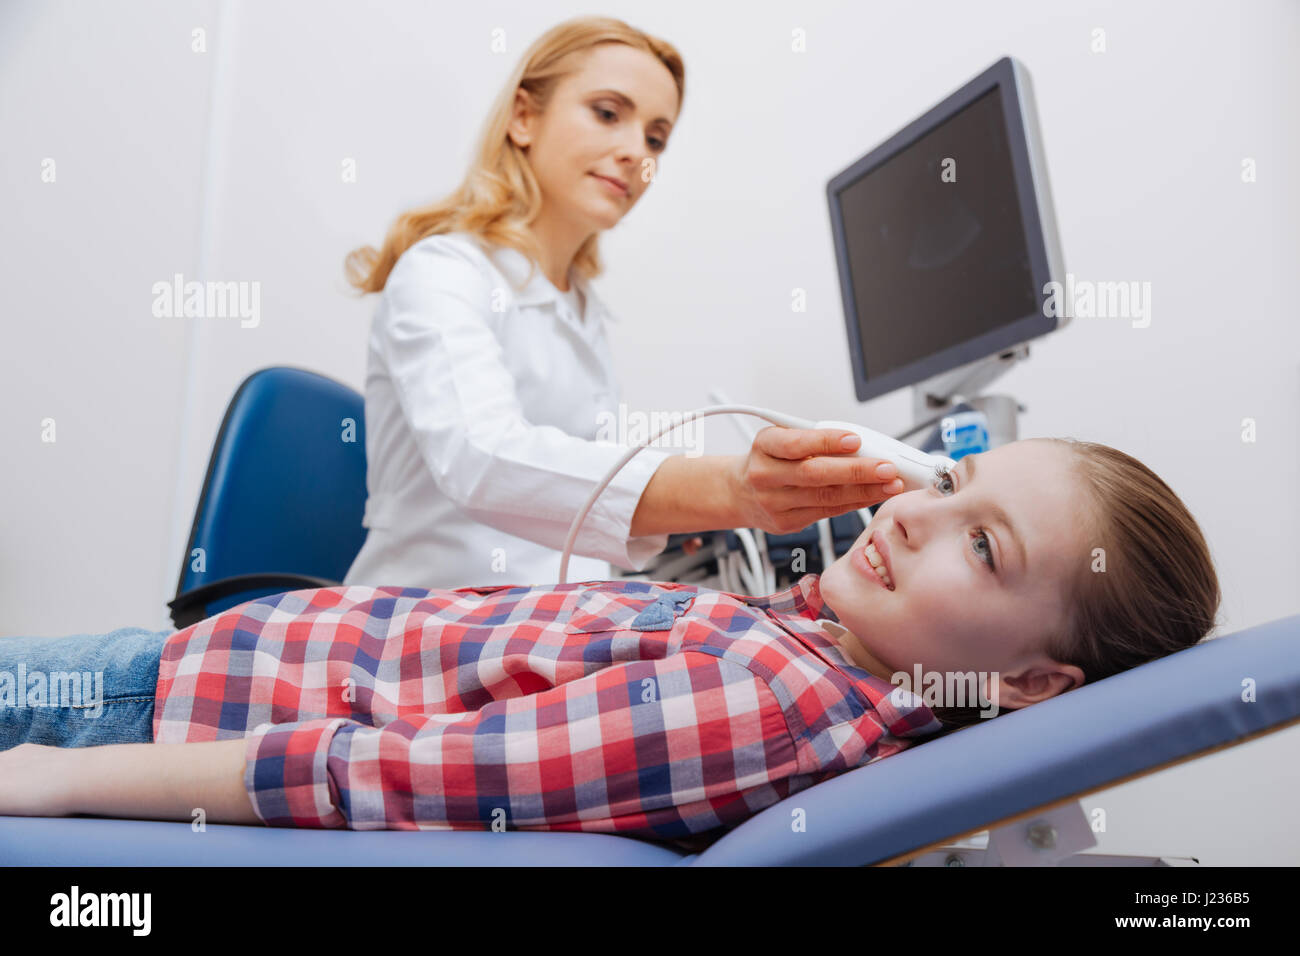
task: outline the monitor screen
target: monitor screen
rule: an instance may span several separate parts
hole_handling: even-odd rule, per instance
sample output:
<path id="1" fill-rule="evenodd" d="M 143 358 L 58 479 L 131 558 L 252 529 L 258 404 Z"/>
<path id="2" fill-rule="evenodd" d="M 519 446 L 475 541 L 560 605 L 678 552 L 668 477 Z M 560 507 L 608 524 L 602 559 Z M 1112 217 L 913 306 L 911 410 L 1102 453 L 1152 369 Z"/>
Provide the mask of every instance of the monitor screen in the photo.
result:
<path id="1" fill-rule="evenodd" d="M 1057 323 L 1043 316 L 1044 288 L 1060 260 L 1045 177 L 1031 104 L 1008 59 L 1000 62 L 836 177 L 829 185 L 833 228 L 858 396 L 862 400 L 988 356 L 1053 329 Z"/>

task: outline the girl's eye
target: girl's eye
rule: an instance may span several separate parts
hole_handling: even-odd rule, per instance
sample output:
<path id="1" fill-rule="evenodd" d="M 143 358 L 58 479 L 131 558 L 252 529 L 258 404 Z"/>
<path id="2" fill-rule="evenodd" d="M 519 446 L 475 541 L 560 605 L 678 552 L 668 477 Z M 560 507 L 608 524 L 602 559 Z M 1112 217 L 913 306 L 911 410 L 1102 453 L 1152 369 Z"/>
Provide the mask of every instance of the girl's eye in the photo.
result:
<path id="1" fill-rule="evenodd" d="M 608 116 L 610 120 L 617 118 L 615 113 L 607 109 L 597 106 L 593 108 L 597 114 L 601 117 L 602 121 L 609 122 L 604 118 Z M 653 144 L 654 151 L 659 152 L 666 148 L 664 141 L 658 138 L 652 137 L 648 140 Z"/>
<path id="2" fill-rule="evenodd" d="M 981 527 L 976 529 L 975 540 L 984 542 L 985 548 L 983 552 L 976 550 L 977 555 L 992 571 L 997 572 L 987 529 Z M 955 484 L 951 471 L 946 471 L 943 477 L 937 481 L 935 487 L 946 495 L 955 491 Z"/>
<path id="3" fill-rule="evenodd" d="M 991 546 L 986 529 L 979 528 L 974 540 L 984 540 L 986 551 L 982 554 L 978 551 L 976 552 L 992 571 L 996 571 Z"/>

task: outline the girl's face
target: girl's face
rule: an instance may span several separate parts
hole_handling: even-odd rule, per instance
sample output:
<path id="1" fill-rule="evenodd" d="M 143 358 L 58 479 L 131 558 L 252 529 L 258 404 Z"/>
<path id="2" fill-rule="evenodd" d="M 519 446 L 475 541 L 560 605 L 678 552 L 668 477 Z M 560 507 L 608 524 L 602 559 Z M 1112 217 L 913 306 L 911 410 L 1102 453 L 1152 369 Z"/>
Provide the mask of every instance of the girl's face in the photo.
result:
<path id="1" fill-rule="evenodd" d="M 860 666 L 885 679 L 902 670 L 912 681 L 915 667 L 943 676 L 972 672 L 998 673 L 983 684 L 985 694 L 1001 708 L 1017 709 L 1084 683 L 1081 669 L 1049 659 L 1043 649 L 1049 633 L 1064 623 L 1066 585 L 1073 575 L 1089 572 L 1092 544 L 1085 541 L 1078 515 L 1084 506 L 1080 490 L 1067 469 L 1070 451 L 1051 442 L 1026 440 L 960 459 L 950 488 L 910 491 L 885 500 L 850 551 L 836 560 L 820 577 L 821 596 L 851 634 L 840 638 L 848 657 Z M 894 589 L 888 590 L 856 566 L 869 539 L 885 559 Z M 939 701 L 952 707 L 963 701 Z"/>
<path id="2" fill-rule="evenodd" d="M 514 141 L 528 150 L 529 160 L 551 215 L 586 232 L 611 228 L 628 212 L 646 190 L 667 142 L 678 111 L 678 92 L 671 74 L 659 60 L 645 51 L 612 42 L 600 44 L 582 53 L 577 71 L 559 81 L 545 115 L 530 113 L 528 100 L 521 91 L 517 94 L 516 116 L 509 130 Z M 609 186 L 599 176 L 620 180 L 627 188 L 626 194 Z"/>

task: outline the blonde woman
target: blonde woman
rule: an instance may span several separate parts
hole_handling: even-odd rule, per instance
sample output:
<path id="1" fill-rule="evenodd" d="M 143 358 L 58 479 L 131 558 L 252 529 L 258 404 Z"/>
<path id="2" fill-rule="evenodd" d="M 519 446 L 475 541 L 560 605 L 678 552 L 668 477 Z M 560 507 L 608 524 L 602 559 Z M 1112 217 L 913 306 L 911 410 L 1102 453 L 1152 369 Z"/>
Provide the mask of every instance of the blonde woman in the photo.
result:
<path id="1" fill-rule="evenodd" d="M 345 578 L 346 584 L 446 587 L 493 583 L 538 584 L 558 580 L 559 556 L 572 519 L 596 485 L 626 452 L 626 446 L 596 442 L 603 412 L 618 417 L 620 394 L 604 324 L 613 318 L 590 284 L 601 271 L 599 233 L 618 225 L 649 189 L 677 124 L 684 94 L 684 66 L 675 48 L 616 19 L 580 17 L 552 29 L 530 46 L 491 109 L 471 170 L 447 199 L 400 215 L 379 250 L 364 246 L 347 257 L 348 278 L 360 291 L 381 293 L 369 341 L 365 402 L 368 497 L 364 519 L 369 535 Z M 610 564 L 638 572 L 666 546 L 668 534 L 747 526 L 787 534 L 822 518 L 877 504 L 903 489 L 892 463 L 844 455 L 859 442 L 840 431 L 769 428 L 760 431 L 747 455 L 690 457 L 651 447 L 638 454 L 601 494 L 577 538 L 567 578 L 575 581 L 610 578 Z"/>

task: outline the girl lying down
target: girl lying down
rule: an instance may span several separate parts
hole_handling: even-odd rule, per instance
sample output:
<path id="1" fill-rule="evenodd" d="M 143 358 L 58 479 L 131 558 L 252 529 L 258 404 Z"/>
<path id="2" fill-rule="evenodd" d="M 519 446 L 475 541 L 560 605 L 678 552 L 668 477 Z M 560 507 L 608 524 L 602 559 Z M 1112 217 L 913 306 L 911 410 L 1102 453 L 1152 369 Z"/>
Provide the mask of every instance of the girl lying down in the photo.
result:
<path id="1" fill-rule="evenodd" d="M 173 633 L 126 628 L 104 635 L 0 640 L 0 814 L 133 817 L 321 828 L 581 830 L 681 841 L 724 832 L 758 811 L 818 782 L 1001 712 L 1026 707 L 1199 642 L 1214 626 L 1221 595 L 1202 531 L 1174 492 L 1140 462 L 1107 446 L 1065 439 L 1029 439 L 961 459 L 951 482 L 886 499 L 849 553 L 777 594 L 751 597 L 689 585 L 628 580 L 444 590 L 352 586 L 292 591 L 251 601 Z M 978 702 L 941 699 L 904 681 L 919 674 L 979 674 Z M 53 697 L 56 684 L 102 671 L 103 695 L 70 707 Z"/>

